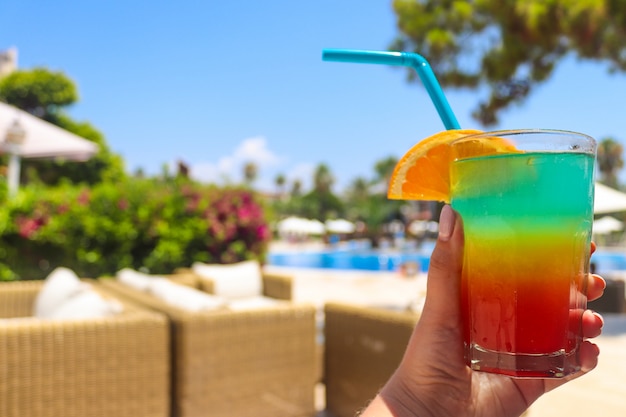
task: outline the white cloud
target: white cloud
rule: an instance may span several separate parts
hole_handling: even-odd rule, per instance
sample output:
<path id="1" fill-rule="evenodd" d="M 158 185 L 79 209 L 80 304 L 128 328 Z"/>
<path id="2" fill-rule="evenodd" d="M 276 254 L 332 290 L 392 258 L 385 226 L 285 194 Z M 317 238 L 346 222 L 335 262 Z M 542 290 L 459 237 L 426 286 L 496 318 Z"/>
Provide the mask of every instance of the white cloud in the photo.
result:
<path id="1" fill-rule="evenodd" d="M 255 137 L 244 140 L 234 152 L 234 159 L 241 162 L 253 162 L 260 166 L 276 165 L 280 160 L 280 158 L 267 148 L 267 140 L 263 137 Z"/>
<path id="2" fill-rule="evenodd" d="M 255 189 L 271 192 L 277 190 L 275 181 L 278 174 L 283 174 L 287 180 L 286 189 L 290 190 L 296 180 L 300 180 L 302 193 L 306 193 L 311 190 L 313 185 L 313 177 L 317 164 L 310 162 L 299 162 L 295 164 L 289 164 L 289 158 L 277 154 L 269 147 L 266 139 L 261 136 L 244 139 L 236 146 L 231 155 L 226 155 L 213 162 L 206 161 L 190 164 L 190 176 L 195 180 L 206 183 L 227 184 L 240 184 L 243 180 L 245 163 L 252 162 L 256 164 L 258 171 L 258 176 L 254 183 Z M 176 163 L 170 163 L 169 171 L 174 174 L 176 170 Z M 341 189 L 343 184 L 335 183 L 333 189 Z"/>
<path id="3" fill-rule="evenodd" d="M 255 163 L 261 177 L 266 169 L 280 165 L 283 159 L 269 149 L 265 137 L 253 137 L 243 140 L 235 149 L 232 155 L 222 157 L 216 162 L 202 162 L 191 165 L 190 172 L 191 177 L 199 181 L 220 183 L 229 182 L 240 182 L 243 178 L 244 165 L 250 162 Z"/>

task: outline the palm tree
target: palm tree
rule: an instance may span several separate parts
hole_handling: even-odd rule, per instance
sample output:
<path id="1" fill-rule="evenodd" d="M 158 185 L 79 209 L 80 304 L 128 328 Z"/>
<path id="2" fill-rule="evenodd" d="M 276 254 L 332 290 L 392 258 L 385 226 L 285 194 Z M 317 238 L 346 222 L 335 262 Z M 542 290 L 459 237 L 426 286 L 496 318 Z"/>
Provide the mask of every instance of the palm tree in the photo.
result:
<path id="1" fill-rule="evenodd" d="M 348 200 L 357 201 L 355 202 L 364 201 L 368 197 L 369 193 L 369 183 L 364 177 L 358 177 L 353 180 L 348 189 L 346 196 Z"/>
<path id="2" fill-rule="evenodd" d="M 607 185 L 614 188 L 618 188 L 617 172 L 624 166 L 624 161 L 622 156 L 623 150 L 623 146 L 612 137 L 608 137 L 601 140 L 598 146 L 597 157 L 598 168 L 601 175 L 602 182 Z"/>
<path id="3" fill-rule="evenodd" d="M 329 168 L 326 164 L 320 163 L 316 169 L 314 175 L 314 190 L 320 193 L 329 193 L 332 186 L 334 182 L 334 179 Z"/>
<path id="4" fill-rule="evenodd" d="M 391 156 L 380 160 L 375 164 L 374 169 L 376 173 L 376 177 L 375 181 L 379 182 L 383 182 L 387 186 L 390 180 L 394 169 L 398 162 L 398 158 Z"/>
<path id="5" fill-rule="evenodd" d="M 302 181 L 299 179 L 297 179 L 293 181 L 291 192 L 291 196 L 293 197 L 297 197 L 301 195 L 302 193 Z"/>
<path id="6" fill-rule="evenodd" d="M 284 187 L 286 183 L 286 177 L 282 174 L 278 174 L 275 178 L 275 183 L 277 187 L 277 194 L 281 197 L 284 193 Z"/>
<path id="7" fill-rule="evenodd" d="M 251 185 L 257 177 L 258 171 L 257 165 L 253 162 L 247 162 L 244 167 L 244 177 L 246 184 Z"/>

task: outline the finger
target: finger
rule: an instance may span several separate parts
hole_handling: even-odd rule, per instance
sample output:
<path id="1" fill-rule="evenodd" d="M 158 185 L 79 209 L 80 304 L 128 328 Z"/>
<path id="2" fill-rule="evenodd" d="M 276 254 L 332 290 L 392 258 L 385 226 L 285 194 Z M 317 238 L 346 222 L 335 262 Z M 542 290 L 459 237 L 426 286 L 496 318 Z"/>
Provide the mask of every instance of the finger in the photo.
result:
<path id="1" fill-rule="evenodd" d="M 601 276 L 594 274 L 590 274 L 589 279 L 587 285 L 587 295 L 588 301 L 592 301 L 597 299 L 601 297 L 606 287 L 606 282 Z"/>
<path id="2" fill-rule="evenodd" d="M 421 320 L 434 320 L 430 325 L 448 328 L 452 327 L 458 328 L 460 321 L 460 308 L 459 304 L 463 249 L 463 232 L 461 219 L 450 206 L 446 204 L 441 211 L 438 240 L 430 258 L 427 287 L 427 297 Z"/>
<path id="3" fill-rule="evenodd" d="M 582 319 L 582 327 L 583 337 L 588 338 L 593 338 L 598 336 L 601 334 L 604 323 L 604 321 L 601 315 L 590 310 L 586 310 L 583 314 Z"/>
<path id="4" fill-rule="evenodd" d="M 600 350 L 597 345 L 588 341 L 584 341 L 581 345 L 579 351 L 579 355 L 581 366 L 581 371 L 571 375 L 566 376 L 565 378 L 557 379 L 551 379 L 545 380 L 545 392 L 550 391 L 574 379 L 576 379 L 592 370 L 597 366 Z"/>
<path id="5" fill-rule="evenodd" d="M 600 351 L 599 347 L 595 344 L 588 341 L 584 341 L 580 347 L 580 353 L 581 369 L 584 374 L 594 369 L 597 365 Z"/>
<path id="6" fill-rule="evenodd" d="M 579 350 L 579 358 L 581 366 L 581 371 L 561 379 L 555 379 L 545 380 L 545 393 L 583 375 L 591 371 L 597 366 L 600 350 L 597 345 L 585 339 L 581 344 Z M 598 336 L 601 332 L 602 327 L 604 323 L 602 317 L 598 314 L 588 310 L 583 313 L 583 335 L 586 339 Z"/>

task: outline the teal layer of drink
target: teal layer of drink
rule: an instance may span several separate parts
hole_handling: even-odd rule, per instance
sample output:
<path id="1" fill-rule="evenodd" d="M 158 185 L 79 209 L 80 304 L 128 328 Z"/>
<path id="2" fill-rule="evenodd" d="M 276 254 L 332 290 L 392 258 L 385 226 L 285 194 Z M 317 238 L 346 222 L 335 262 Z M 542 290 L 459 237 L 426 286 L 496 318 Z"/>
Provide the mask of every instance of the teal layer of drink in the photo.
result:
<path id="1" fill-rule="evenodd" d="M 531 215 L 534 222 L 543 217 L 549 229 L 553 226 L 551 217 L 556 216 L 560 222 L 566 217 L 582 218 L 589 221 L 592 214 L 589 202 L 592 197 L 592 190 L 589 185 L 593 176 L 594 156 L 586 153 L 564 152 L 529 152 L 486 156 L 464 159 L 453 163 L 451 178 L 451 197 L 453 207 L 462 214 L 466 227 L 470 227 L 474 220 L 484 225 L 485 216 L 494 215 L 509 222 L 523 222 Z"/>

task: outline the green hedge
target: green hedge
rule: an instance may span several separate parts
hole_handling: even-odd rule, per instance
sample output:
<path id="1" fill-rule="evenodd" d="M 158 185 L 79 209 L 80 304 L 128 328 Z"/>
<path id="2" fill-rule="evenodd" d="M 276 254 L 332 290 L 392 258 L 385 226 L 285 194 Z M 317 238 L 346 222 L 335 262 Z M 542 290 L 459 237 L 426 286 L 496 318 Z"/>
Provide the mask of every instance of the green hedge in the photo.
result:
<path id="1" fill-rule="evenodd" d="M 168 273 L 197 261 L 212 263 L 229 263 L 249 259 L 264 259 L 270 237 L 264 210 L 257 196 L 250 190 L 239 188 L 219 188 L 215 186 L 203 186 L 186 181 L 161 181 L 146 179 L 129 179 L 119 183 L 104 183 L 90 188 L 64 185 L 56 188 L 29 187 L 0 207 L 0 279 L 42 279 L 58 265 L 73 269 L 79 276 L 94 277 L 113 274 L 122 268 L 129 267 L 157 274 Z"/>

